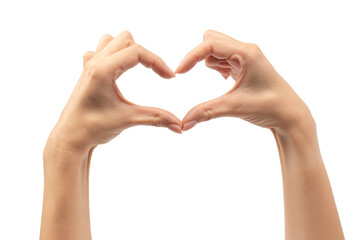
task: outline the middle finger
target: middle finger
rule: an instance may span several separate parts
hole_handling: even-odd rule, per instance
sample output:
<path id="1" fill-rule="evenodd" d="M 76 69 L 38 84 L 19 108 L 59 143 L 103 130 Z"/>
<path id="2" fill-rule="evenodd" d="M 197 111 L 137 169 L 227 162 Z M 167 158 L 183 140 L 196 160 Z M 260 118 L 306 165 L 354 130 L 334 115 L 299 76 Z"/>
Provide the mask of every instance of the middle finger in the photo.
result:
<path id="1" fill-rule="evenodd" d="M 133 38 L 130 32 L 126 31 L 125 31 L 121 33 L 108 44 L 107 45 L 99 54 L 104 56 L 108 56 L 113 54 L 117 52 L 134 44 L 135 43 Z"/>

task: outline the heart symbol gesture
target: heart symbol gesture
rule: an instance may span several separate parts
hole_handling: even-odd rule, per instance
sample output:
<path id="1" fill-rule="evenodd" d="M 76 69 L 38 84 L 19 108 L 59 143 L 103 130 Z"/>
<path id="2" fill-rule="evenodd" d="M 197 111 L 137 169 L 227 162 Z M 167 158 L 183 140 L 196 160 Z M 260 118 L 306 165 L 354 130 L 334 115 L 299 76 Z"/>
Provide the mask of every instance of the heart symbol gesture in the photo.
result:
<path id="1" fill-rule="evenodd" d="M 296 122 L 300 116 L 308 111 L 306 106 L 285 81 L 275 70 L 263 54 L 257 45 L 248 43 L 241 42 L 226 35 L 215 31 L 205 31 L 203 42 L 187 54 L 174 73 L 184 73 L 190 70 L 196 63 L 205 59 L 205 62 L 208 67 L 217 71 L 226 79 L 231 76 L 236 82 L 233 88 L 222 96 L 199 105 L 190 110 L 183 119 L 183 130 L 185 131 L 191 128 L 197 123 L 214 118 L 227 116 L 240 118 L 262 127 L 273 129 L 277 128 L 286 129 Z M 300 108 L 294 108 L 294 106 L 300 106 Z"/>
<path id="2" fill-rule="evenodd" d="M 310 111 L 305 104 L 297 95 L 281 76 L 277 72 L 266 58 L 257 45 L 239 41 L 219 32 L 208 30 L 204 35 L 203 42 L 187 54 L 174 73 L 185 73 L 195 66 L 197 62 L 204 60 L 208 67 L 217 71 L 226 79 L 231 76 L 236 82 L 233 88 L 222 96 L 212 100 L 200 104 L 189 111 L 183 119 L 183 130 L 185 131 L 191 128 L 200 122 L 209 120 L 213 118 L 229 116 L 232 117 L 237 117 L 262 127 L 279 130 L 279 131 L 288 130 L 299 121 L 302 115 L 310 115 Z"/>
<path id="3" fill-rule="evenodd" d="M 219 32 L 209 30 L 204 33 L 204 41 L 186 55 L 174 73 L 165 63 L 162 59 L 136 43 L 129 32 L 123 32 L 115 38 L 105 34 L 101 39 L 95 51 L 84 53 L 84 70 L 71 96 L 50 136 L 61 140 L 62 147 L 79 149 L 84 150 L 109 141 L 125 129 L 137 125 L 149 125 L 166 127 L 175 132 L 180 133 L 191 128 L 196 124 L 213 118 L 227 116 L 238 117 L 263 127 L 282 130 L 289 129 L 302 114 L 310 114 L 306 106 L 285 81 L 275 70 L 256 45 L 248 43 L 241 42 Z M 177 73 L 185 73 L 204 59 L 207 66 L 217 71 L 225 78 L 232 77 L 236 82 L 233 88 L 222 96 L 196 106 L 188 112 L 182 121 L 169 112 L 158 108 L 140 106 L 130 102 L 123 97 L 115 82 L 124 72 L 140 63 L 149 68 L 164 78 L 172 78 Z"/>
<path id="4" fill-rule="evenodd" d="M 240 118 L 262 127 L 271 129 L 276 139 L 281 161 L 283 175 L 286 224 L 286 239 L 334 239 L 343 239 L 341 227 L 331 189 L 322 160 L 317 140 L 315 123 L 307 106 L 277 72 L 256 45 L 239 41 L 221 33 L 209 30 L 205 32 L 203 42 L 188 53 L 174 72 L 159 57 L 136 43 L 129 32 L 123 32 L 115 38 L 108 35 L 103 36 L 94 52 L 87 52 L 84 56 L 84 69 L 75 88 L 56 125 L 50 135 L 44 150 L 44 197 L 41 235 L 41 239 L 91 239 L 89 209 L 89 169 L 92 152 L 98 144 L 106 143 L 127 128 L 138 125 L 149 125 L 165 127 L 177 133 L 188 130 L 199 123 L 213 118 L 229 116 Z M 203 59 L 208 67 L 217 71 L 225 78 L 232 77 L 236 82 L 233 88 L 222 96 L 195 106 L 186 115 L 182 121 L 169 112 L 159 108 L 139 106 L 126 100 L 121 93 L 115 82 L 124 72 L 140 63 L 152 69 L 163 78 L 172 78 L 177 74 L 186 73 Z"/>

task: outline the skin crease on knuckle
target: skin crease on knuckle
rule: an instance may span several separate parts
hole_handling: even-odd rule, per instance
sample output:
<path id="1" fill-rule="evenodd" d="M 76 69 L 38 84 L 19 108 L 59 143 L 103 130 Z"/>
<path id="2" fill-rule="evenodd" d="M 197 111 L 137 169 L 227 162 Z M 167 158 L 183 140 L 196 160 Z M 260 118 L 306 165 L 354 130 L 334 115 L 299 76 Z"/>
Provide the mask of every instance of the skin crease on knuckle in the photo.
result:
<path id="1" fill-rule="evenodd" d="M 202 121 L 208 121 L 214 118 L 215 116 L 212 108 L 208 107 L 203 104 L 200 105 L 200 110 L 202 114 Z"/>
<path id="2" fill-rule="evenodd" d="M 152 126 L 159 127 L 161 126 L 161 121 L 160 114 L 156 112 L 156 114 L 155 112 L 152 118 Z"/>
<path id="3" fill-rule="evenodd" d="M 140 62 L 141 60 L 141 54 L 144 50 L 144 48 L 140 45 L 137 43 L 135 43 L 128 48 L 131 48 L 132 52 L 132 54 L 133 54 L 137 56 L 137 62 Z"/>
<path id="4" fill-rule="evenodd" d="M 128 31 L 124 31 L 120 34 L 124 37 L 125 45 L 127 47 L 128 47 L 136 43 L 134 42 L 132 34 Z"/>

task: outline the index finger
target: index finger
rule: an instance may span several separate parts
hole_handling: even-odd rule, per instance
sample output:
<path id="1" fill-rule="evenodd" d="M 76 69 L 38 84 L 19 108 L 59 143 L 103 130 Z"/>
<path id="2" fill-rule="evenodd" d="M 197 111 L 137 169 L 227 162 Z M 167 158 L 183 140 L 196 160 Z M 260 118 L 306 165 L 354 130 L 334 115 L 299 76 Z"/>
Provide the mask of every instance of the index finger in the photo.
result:
<path id="1" fill-rule="evenodd" d="M 137 44 L 135 44 L 118 52 L 117 52 L 112 55 L 108 57 L 107 61 L 110 71 L 115 72 L 116 79 L 123 73 L 127 70 L 135 66 L 140 63 L 146 67 L 150 68 L 159 75 L 164 78 L 170 78 L 174 77 L 174 73 L 166 64 L 161 58 L 148 50 Z"/>
<path id="2" fill-rule="evenodd" d="M 190 51 L 180 63 L 178 67 L 175 71 L 175 73 L 184 73 L 188 71 L 194 67 L 196 63 L 201 61 L 210 56 L 220 59 L 229 59 L 236 54 L 240 54 L 244 53 L 244 49 L 245 49 L 243 44 L 239 42 L 239 43 L 235 44 L 231 41 L 223 39 L 210 39 L 206 40 Z"/>

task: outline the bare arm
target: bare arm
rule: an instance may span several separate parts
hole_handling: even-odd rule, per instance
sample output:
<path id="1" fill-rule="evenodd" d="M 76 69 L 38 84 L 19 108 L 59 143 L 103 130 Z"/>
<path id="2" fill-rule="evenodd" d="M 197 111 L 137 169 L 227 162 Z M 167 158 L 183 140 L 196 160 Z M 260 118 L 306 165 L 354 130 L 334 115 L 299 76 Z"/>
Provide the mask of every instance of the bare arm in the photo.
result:
<path id="1" fill-rule="evenodd" d="M 188 71 L 199 61 L 204 60 L 208 67 L 217 71 L 225 78 L 232 77 L 236 82 L 234 87 L 224 95 L 196 106 L 187 113 L 183 120 L 183 131 L 188 130 L 201 122 L 214 118 L 227 116 L 240 118 L 259 126 L 270 129 L 274 134 L 279 150 L 283 178 L 284 194 L 286 240 L 339 240 L 344 238 L 332 191 L 320 153 L 316 132 L 316 126 L 309 109 L 282 77 L 277 73 L 258 47 L 254 44 L 239 41 L 219 32 L 210 30 L 205 32 L 203 42 L 187 54 L 175 72 L 184 73 Z"/>
<path id="2" fill-rule="evenodd" d="M 89 171 L 91 155 L 94 148 L 87 152 L 83 153 L 72 150 L 69 151 L 57 146 L 54 140 L 49 140 L 46 148 L 44 152 L 44 195 L 42 219 L 41 234 L 41 239 L 91 239 L 90 227 L 89 204 Z"/>
<path id="3" fill-rule="evenodd" d="M 281 163 L 283 183 L 285 214 L 285 231 L 286 239 L 324 239 L 335 240 L 344 238 L 335 202 L 325 167 L 321 157 L 320 151 L 316 134 L 316 128 L 315 123 L 310 117 L 302 119 L 303 123 L 296 129 L 285 133 L 273 131 L 278 147 Z"/>
<path id="4" fill-rule="evenodd" d="M 41 240 L 91 240 L 89 209 L 89 169 L 92 152 L 97 145 L 108 142 L 127 128 L 138 125 L 148 125 L 166 127 L 175 132 L 181 133 L 181 121 L 172 114 L 164 110 L 156 108 L 139 106 L 127 101 L 122 95 L 114 82 L 122 73 L 139 63 L 151 68 L 162 77 L 167 78 L 173 77 L 174 73 L 160 58 L 134 42 L 130 33 L 124 32 L 114 38 L 108 35 L 104 35 L 95 52 L 87 52 L 84 56 L 84 70 L 75 88 L 56 125 L 52 131 L 45 147 L 43 156 L 44 166 L 44 195 L 40 237 Z"/>

